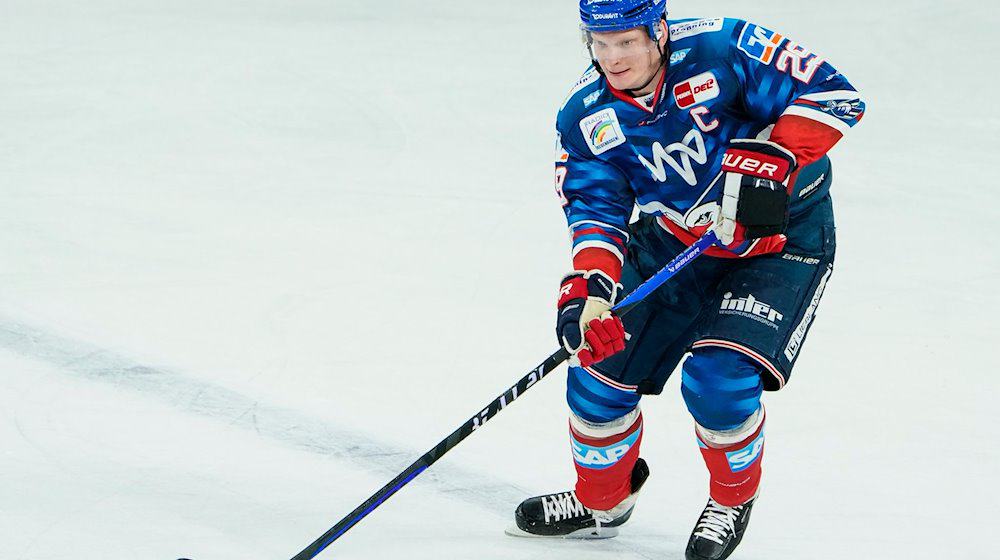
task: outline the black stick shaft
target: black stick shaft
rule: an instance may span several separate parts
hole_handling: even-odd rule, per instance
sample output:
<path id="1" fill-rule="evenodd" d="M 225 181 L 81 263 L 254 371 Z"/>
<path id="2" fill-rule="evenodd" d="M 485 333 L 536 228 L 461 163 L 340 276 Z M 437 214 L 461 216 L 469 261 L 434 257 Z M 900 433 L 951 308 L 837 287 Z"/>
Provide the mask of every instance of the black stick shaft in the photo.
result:
<path id="1" fill-rule="evenodd" d="M 495 416 L 507 406 L 540 381 L 568 358 L 570 353 L 561 348 L 532 370 L 506 391 L 488 404 L 485 408 L 412 464 L 298 554 L 291 560 L 311 560 L 405 485 L 429 467 L 459 443 Z"/>
<path id="2" fill-rule="evenodd" d="M 569 358 L 569 352 L 561 348 L 488 405 L 481 411 L 424 455 L 298 554 L 291 560 L 311 560 L 400 489 L 433 464 L 450 450 L 506 407 Z M 710 230 L 614 307 L 616 315 L 622 316 L 700 255 L 718 240 L 714 230 Z"/>

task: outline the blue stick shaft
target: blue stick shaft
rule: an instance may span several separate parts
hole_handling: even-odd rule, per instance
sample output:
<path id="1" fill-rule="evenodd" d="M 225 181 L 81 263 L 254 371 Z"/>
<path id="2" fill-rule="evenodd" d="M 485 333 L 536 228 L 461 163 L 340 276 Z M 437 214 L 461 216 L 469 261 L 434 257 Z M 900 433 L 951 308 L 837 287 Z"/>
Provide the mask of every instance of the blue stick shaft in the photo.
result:
<path id="1" fill-rule="evenodd" d="M 718 241 L 714 230 L 710 230 L 684 251 L 672 260 L 659 271 L 616 305 L 613 310 L 620 315 L 643 300 L 666 282 L 689 263 Z"/>

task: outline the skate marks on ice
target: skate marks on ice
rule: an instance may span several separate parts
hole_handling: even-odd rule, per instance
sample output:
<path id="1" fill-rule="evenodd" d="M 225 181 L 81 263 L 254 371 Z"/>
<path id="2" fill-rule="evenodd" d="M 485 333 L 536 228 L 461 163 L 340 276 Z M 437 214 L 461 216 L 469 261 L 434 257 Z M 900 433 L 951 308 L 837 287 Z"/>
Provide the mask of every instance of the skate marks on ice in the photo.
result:
<path id="1" fill-rule="evenodd" d="M 423 452 L 403 449 L 359 434 L 355 428 L 341 426 L 288 409 L 265 404 L 234 391 L 173 370 L 151 367 L 106 349 L 68 338 L 22 322 L 0 317 L 0 347 L 19 355 L 48 364 L 59 370 L 83 379 L 109 384 L 163 402 L 176 409 L 254 432 L 261 437 L 292 448 L 336 459 L 359 469 L 390 479 L 411 464 Z M 481 508 L 502 518 L 512 517 L 514 507 L 531 492 L 483 473 L 448 464 L 444 460 L 422 474 L 418 482 L 429 485 L 440 494 Z M 627 530 L 624 537 L 601 541 L 600 550 L 627 553 L 636 558 L 664 558 L 665 539 L 661 536 L 635 534 L 630 537 Z M 593 550 L 593 545 L 561 541 L 557 544 L 568 549 L 582 546 Z M 498 524 L 497 533 L 502 533 L 504 527 Z"/>
<path id="2" fill-rule="evenodd" d="M 82 378 L 114 385 L 160 401 L 182 411 L 208 417 L 232 426 L 253 431 L 261 437 L 301 450 L 341 460 L 366 471 L 393 477 L 405 468 L 422 453 L 400 449 L 361 435 L 353 428 L 343 428 L 328 421 L 313 418 L 289 409 L 269 406 L 232 390 L 173 371 L 148 366 L 101 348 L 66 338 L 22 323 L 0 319 L 0 348 L 55 366 L 60 370 Z M 438 477 L 429 471 L 421 479 L 430 481 L 441 491 L 470 503 L 494 507 L 500 500 L 515 504 L 523 494 L 520 488 L 453 466 L 443 466 Z"/>

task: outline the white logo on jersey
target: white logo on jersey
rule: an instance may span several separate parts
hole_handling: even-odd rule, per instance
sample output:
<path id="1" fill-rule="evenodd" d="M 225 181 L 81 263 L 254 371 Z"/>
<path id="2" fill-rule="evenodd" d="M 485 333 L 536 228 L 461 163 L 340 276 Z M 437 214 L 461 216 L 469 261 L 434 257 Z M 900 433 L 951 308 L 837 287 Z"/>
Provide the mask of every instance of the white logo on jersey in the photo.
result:
<path id="1" fill-rule="evenodd" d="M 745 298 L 733 299 L 733 295 L 731 292 L 725 294 L 720 307 L 720 313 L 730 315 L 738 315 L 756 320 L 769 326 L 776 329 L 776 323 L 783 321 L 783 315 L 768 304 L 758 300 L 751 293 Z"/>
<path id="2" fill-rule="evenodd" d="M 590 94 L 583 99 L 584 107 L 588 108 L 596 102 L 605 90 L 601 89 Z"/>
<path id="3" fill-rule="evenodd" d="M 624 144 L 626 140 L 614 108 L 606 108 L 582 120 L 579 125 L 585 140 L 594 155 L 599 155 L 613 148 Z"/>
<path id="4" fill-rule="evenodd" d="M 689 49 L 685 49 L 671 53 L 669 61 L 669 65 L 674 65 L 680 63 L 685 59 L 692 49 L 688 48 Z"/>
<path id="5" fill-rule="evenodd" d="M 699 129 L 693 129 L 684 137 L 683 142 L 672 143 L 665 148 L 657 141 L 652 147 L 654 164 L 639 154 L 639 159 L 658 182 L 667 182 L 667 173 L 664 162 L 672 168 L 691 186 L 696 186 L 698 182 L 697 177 L 692 164 L 692 160 L 699 165 L 707 163 L 708 155 L 703 137 Z M 672 156 L 679 153 L 679 161 Z"/>
<path id="6" fill-rule="evenodd" d="M 710 19 L 703 19 L 679 24 L 671 25 L 669 30 L 670 34 L 670 39 L 674 41 L 708 32 L 716 32 L 723 29 L 724 18 L 712 18 Z"/>

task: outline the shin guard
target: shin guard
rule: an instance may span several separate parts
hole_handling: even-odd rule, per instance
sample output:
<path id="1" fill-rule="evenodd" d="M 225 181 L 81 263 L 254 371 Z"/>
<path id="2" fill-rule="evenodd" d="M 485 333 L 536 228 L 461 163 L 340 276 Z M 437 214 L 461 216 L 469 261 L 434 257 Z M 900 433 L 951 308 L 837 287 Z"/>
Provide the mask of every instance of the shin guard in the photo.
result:
<path id="1" fill-rule="evenodd" d="M 621 418 L 605 424 L 593 424 L 574 415 L 570 416 L 570 433 L 577 475 L 576 494 L 580 502 L 590 509 L 603 511 L 610 510 L 628 498 L 631 492 L 631 473 L 638 458 L 642 434 L 642 414 L 637 408 Z"/>
<path id="2" fill-rule="evenodd" d="M 764 412 L 762 408 L 756 412 L 741 426 L 734 430 L 723 432 L 708 430 L 696 424 L 696 434 L 701 452 L 710 473 L 710 496 L 718 503 L 725 506 L 734 507 L 744 504 L 756 495 L 761 480 L 764 445 Z"/>

